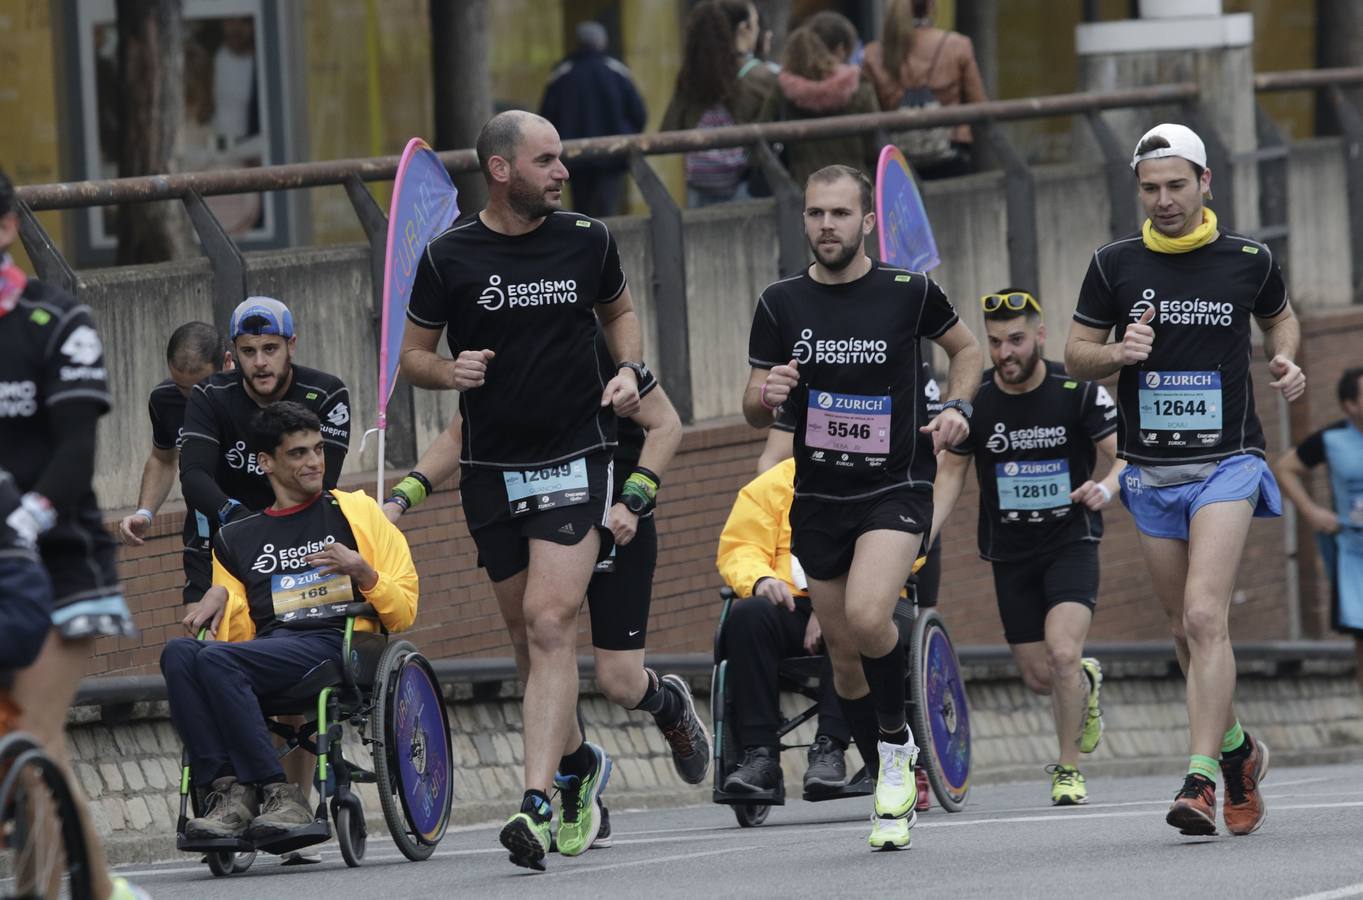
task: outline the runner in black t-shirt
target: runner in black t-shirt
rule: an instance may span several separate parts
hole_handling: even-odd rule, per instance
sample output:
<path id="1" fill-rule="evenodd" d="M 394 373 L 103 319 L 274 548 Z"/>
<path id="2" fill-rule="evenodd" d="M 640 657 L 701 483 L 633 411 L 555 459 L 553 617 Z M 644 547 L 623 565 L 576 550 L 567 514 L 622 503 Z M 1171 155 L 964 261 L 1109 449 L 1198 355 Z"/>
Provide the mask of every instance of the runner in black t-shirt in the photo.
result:
<path id="1" fill-rule="evenodd" d="M 1236 667 L 1227 629 L 1230 599 L 1252 517 L 1280 515 L 1279 490 L 1264 460 L 1264 438 L 1252 401 L 1250 319 L 1261 326 L 1272 385 L 1290 402 L 1305 392 L 1305 377 L 1293 360 L 1300 343 L 1300 328 L 1287 299 L 1282 274 L 1267 245 L 1218 229 L 1216 214 L 1202 203 L 1212 184 L 1202 140 L 1184 125 L 1160 124 L 1142 136 L 1131 161 L 1148 218 L 1141 233 L 1101 247 L 1094 255 L 1082 287 L 1066 350 L 1067 369 L 1079 378 L 1100 379 L 1118 372 L 1119 454 L 1130 463 L 1122 477 L 1121 494 L 1136 523 L 1156 594 L 1169 616 L 1178 655 L 1187 677 L 1192 756 L 1187 775 L 1166 820 L 1186 834 L 1215 834 L 1216 756 L 1228 791 L 1223 816 L 1231 834 L 1249 834 L 1262 824 L 1266 811 L 1258 785 L 1269 764 L 1268 747 L 1246 736 L 1232 709 Z M 1118 341 L 1106 342 L 1115 327 Z"/>
<path id="2" fill-rule="evenodd" d="M 959 320 L 942 290 L 925 275 L 879 265 L 866 256 L 863 242 L 875 224 L 870 180 L 853 168 L 832 165 L 813 174 L 805 187 L 804 225 L 815 263 L 802 274 L 771 284 L 758 300 L 749 341 L 750 378 L 743 397 L 744 416 L 755 427 L 769 427 L 778 408 L 789 402 L 796 416 L 794 501 L 791 509 L 792 549 L 804 569 L 834 669 L 835 682 L 864 759 L 879 762 L 871 847 L 908 847 L 917 792 L 912 768 L 918 753 L 905 718 L 905 657 L 892 612 L 931 524 L 935 451 L 959 442 L 969 433 L 969 400 L 977 384 L 981 361 L 977 340 Z M 936 340 L 951 357 L 949 397 L 937 418 L 927 423 L 919 339 Z M 878 747 L 865 746 L 855 724 L 871 704 L 879 726 Z"/>
<path id="3" fill-rule="evenodd" d="M 177 328 L 168 342 L 166 358 L 169 376 L 152 390 L 147 404 L 152 434 L 152 450 L 144 464 L 137 509 L 120 522 L 120 534 L 124 543 L 133 546 L 141 546 L 152 520 L 178 477 L 178 464 L 187 400 L 196 384 L 232 365 L 231 354 L 226 339 L 211 325 L 201 322 L 190 322 Z M 182 594 L 184 603 L 197 602 L 211 584 L 211 558 L 209 521 L 206 515 L 187 509 L 183 531 L 183 566 L 186 579 Z"/>
<path id="4" fill-rule="evenodd" d="M 462 501 L 466 519 L 513 639 L 525 627 L 529 668 L 525 696 L 525 793 L 520 811 L 509 819 L 499 838 L 517 865 L 540 869 L 550 844 L 550 791 L 556 773 L 578 779 L 578 790 L 566 794 L 558 837 L 559 851 L 572 856 L 588 849 L 600 828 L 595 798 L 609 777 L 610 759 L 592 743 L 572 747 L 577 690 L 576 617 L 600 550 L 610 505 L 611 453 L 616 444 L 615 414 L 628 417 L 638 409 L 639 327 L 614 240 L 603 222 L 560 210 L 562 186 L 568 177 L 558 134 L 546 120 L 519 110 L 491 118 L 479 135 L 476 147 L 490 196 L 486 208 L 431 241 L 418 263 L 402 350 L 402 375 L 418 387 L 460 391 Z M 454 360 L 435 353 L 443 331 Z M 600 353 L 596 343 L 598 321 L 610 354 Z"/>
<path id="5" fill-rule="evenodd" d="M 11 475 L 20 503 L 4 516 L 6 528 L 19 541 L 36 548 L 52 585 L 26 584 L 30 603 L 50 603 L 50 626 L 44 630 L 35 661 L 15 674 L 11 691 L 22 730 L 33 734 L 65 771 L 79 807 L 86 804 L 69 764 L 65 736 L 66 716 L 98 636 L 134 636 L 136 631 L 116 574 L 117 542 L 107 533 L 93 486 L 97 422 L 111 407 L 102 341 L 89 308 L 58 287 L 28 277 L 7 253 L 19 234 L 14 191 L 8 177 L 0 171 L 0 467 Z M 126 881 L 111 881 L 102 847 L 87 810 L 81 808 L 94 897 L 131 897 Z"/>
<path id="6" fill-rule="evenodd" d="M 1097 659 L 1082 657 L 1099 585 L 1098 542 L 1102 535 L 1101 509 L 1116 495 L 1122 463 L 1116 460 L 1117 409 L 1104 386 L 1068 377 L 1062 365 L 1043 359 L 1045 335 L 1040 304 L 1030 292 L 1009 288 L 981 298 L 993 369 L 988 370 L 975 397 L 971 436 L 941 458 L 934 493 L 934 532 L 938 534 L 960 495 L 972 456 L 979 486 L 978 543 L 981 556 L 993 564 L 997 602 L 1006 638 L 1026 685 L 1035 693 L 1051 696 L 1059 750 L 1058 762 L 1052 766 L 1052 801 L 1056 806 L 1087 803 L 1086 782 L 1077 765 L 1080 752 L 1092 753 L 1103 734 L 1098 694 L 1103 676 Z M 1105 478 L 1094 481 L 1095 460 L 1104 457 Z"/>

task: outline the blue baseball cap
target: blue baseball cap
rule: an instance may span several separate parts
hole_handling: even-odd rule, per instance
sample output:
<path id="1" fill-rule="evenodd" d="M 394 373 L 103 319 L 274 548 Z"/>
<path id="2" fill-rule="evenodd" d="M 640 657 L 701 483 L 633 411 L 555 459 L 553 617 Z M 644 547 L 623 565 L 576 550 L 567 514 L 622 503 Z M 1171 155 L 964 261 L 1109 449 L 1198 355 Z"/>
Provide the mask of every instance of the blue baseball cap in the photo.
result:
<path id="1" fill-rule="evenodd" d="M 294 337 L 294 327 L 291 312 L 282 302 L 270 297 L 256 296 L 249 297 L 236 307 L 231 318 L 229 333 L 229 338 L 234 340 L 243 334 L 260 335 L 278 335 L 287 339 Z"/>

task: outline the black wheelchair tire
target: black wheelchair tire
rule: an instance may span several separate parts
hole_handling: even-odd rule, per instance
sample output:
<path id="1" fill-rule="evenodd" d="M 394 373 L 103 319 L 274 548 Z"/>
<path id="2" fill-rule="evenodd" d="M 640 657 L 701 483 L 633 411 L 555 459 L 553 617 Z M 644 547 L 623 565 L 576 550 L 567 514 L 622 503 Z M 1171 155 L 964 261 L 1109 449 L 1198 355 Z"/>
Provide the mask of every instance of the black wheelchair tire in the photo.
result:
<path id="1" fill-rule="evenodd" d="M 761 826 L 766 820 L 771 808 L 769 804 L 733 804 L 731 808 L 739 825 L 745 828 Z"/>
<path id="2" fill-rule="evenodd" d="M 61 836 L 64 846 L 67 889 L 72 900 L 93 900 L 92 877 L 84 834 L 81 828 L 74 796 L 63 772 L 31 736 L 16 731 L 0 740 L 0 770 L 5 773 L 0 783 L 0 827 L 12 822 L 14 827 L 6 842 L 5 853 L 12 853 L 21 846 L 27 820 L 14 818 L 14 813 L 20 795 L 16 793 L 25 769 L 32 769 L 50 793 L 61 823 Z"/>
<path id="3" fill-rule="evenodd" d="M 238 874 L 246 872 L 251 866 L 255 860 L 256 856 L 256 850 L 248 850 L 235 853 L 232 868 L 232 874 Z"/>
<path id="4" fill-rule="evenodd" d="M 211 873 L 216 877 L 225 877 L 236 873 L 236 854 L 232 851 L 215 851 L 206 854 L 207 865 Z"/>
<path id="5" fill-rule="evenodd" d="M 424 861 L 432 855 L 436 845 L 420 839 L 412 832 L 402 800 L 399 796 L 398 767 L 390 746 L 393 735 L 389 722 L 394 706 L 392 694 L 397 684 L 396 674 L 407 656 L 418 653 L 417 648 L 408 641 L 398 640 L 389 643 L 380 659 L 374 693 L 374 704 L 370 727 L 376 730 L 374 749 L 374 767 L 382 812 L 392 839 L 404 857 L 412 861 Z M 442 714 L 446 716 L 446 741 L 450 739 L 447 714 L 442 705 Z"/>
<path id="6" fill-rule="evenodd" d="M 333 803 L 333 817 L 337 839 L 342 857 L 348 867 L 355 868 L 361 865 L 366 850 L 367 838 L 363 831 L 363 815 L 357 815 L 348 804 Z"/>
<path id="7" fill-rule="evenodd" d="M 935 609 L 919 609 L 914 624 L 910 658 L 909 687 L 913 713 L 912 727 L 920 747 L 919 764 L 923 766 L 934 794 L 942 808 L 948 812 L 959 812 L 964 808 L 969 792 L 968 776 L 964 790 L 954 789 L 940 770 L 933 752 L 933 733 L 929 716 L 924 654 L 934 632 L 940 631 L 955 656 L 955 651 L 944 623 Z M 962 711 L 968 728 L 969 712 L 968 703 Z M 959 660 L 955 662 L 959 672 Z"/>

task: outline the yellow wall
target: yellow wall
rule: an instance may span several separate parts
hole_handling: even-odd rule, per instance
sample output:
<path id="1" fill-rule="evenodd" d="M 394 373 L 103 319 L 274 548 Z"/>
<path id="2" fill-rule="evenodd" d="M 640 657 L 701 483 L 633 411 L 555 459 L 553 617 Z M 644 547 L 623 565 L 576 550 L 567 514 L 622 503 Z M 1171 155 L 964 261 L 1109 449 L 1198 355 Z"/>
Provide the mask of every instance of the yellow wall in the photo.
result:
<path id="1" fill-rule="evenodd" d="M 57 105 L 54 77 L 53 25 L 48 4 L 22 0 L 0 0 L 0 63 L 4 73 L 0 80 L 0 121 L 6 124 L 0 131 L 0 165 L 17 185 L 60 181 Z M 61 213 L 41 213 L 38 218 L 56 242 L 61 243 Z M 31 271 L 31 265 L 21 243 L 16 241 L 12 251 L 18 264 Z"/>

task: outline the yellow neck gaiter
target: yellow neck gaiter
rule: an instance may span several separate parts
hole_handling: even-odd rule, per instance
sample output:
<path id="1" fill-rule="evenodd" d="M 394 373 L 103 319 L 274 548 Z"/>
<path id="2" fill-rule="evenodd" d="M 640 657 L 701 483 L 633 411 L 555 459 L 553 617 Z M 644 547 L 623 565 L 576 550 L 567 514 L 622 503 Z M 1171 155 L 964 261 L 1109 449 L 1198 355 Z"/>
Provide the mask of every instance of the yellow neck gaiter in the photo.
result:
<path id="1" fill-rule="evenodd" d="M 1155 252 L 1171 254 L 1185 253 L 1209 244 L 1219 236 L 1217 225 L 1218 221 L 1214 210 L 1208 207 L 1203 207 L 1203 222 L 1189 234 L 1179 237 L 1169 237 L 1156 230 L 1150 219 L 1146 220 L 1142 228 L 1142 236 L 1145 247 Z"/>

